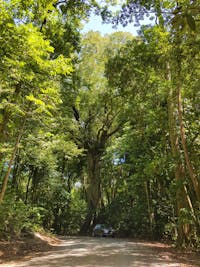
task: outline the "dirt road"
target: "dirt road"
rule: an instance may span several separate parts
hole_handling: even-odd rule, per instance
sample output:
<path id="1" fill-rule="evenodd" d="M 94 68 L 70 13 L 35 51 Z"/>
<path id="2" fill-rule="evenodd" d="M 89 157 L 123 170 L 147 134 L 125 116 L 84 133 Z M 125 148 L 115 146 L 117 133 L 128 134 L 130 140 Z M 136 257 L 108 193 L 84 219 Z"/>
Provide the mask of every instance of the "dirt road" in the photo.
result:
<path id="1" fill-rule="evenodd" d="M 200 266 L 200 261 L 197 259 L 184 259 L 173 253 L 169 247 L 158 243 L 152 243 L 113 238 L 105 238 L 75 237 L 73 238 L 65 238 L 61 244 L 55 247 L 55 250 L 46 253 L 42 253 L 40 256 L 36 256 L 26 261 L 16 262 L 12 262 L 4 264 L 0 264 L 0 267 L 101 267 L 173 267 Z"/>

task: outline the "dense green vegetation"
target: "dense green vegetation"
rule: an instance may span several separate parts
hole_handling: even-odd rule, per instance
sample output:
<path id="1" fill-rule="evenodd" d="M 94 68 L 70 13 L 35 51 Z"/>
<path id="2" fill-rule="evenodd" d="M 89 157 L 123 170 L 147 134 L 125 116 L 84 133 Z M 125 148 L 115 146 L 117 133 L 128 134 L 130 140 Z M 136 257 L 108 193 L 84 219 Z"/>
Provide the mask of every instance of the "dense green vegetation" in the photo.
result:
<path id="1" fill-rule="evenodd" d="M 156 239 L 169 239 L 182 246 L 199 246 L 200 236 L 200 139 L 199 134 L 200 96 L 199 92 L 200 80 L 200 8 L 200 2 L 187 0 L 175 1 L 126 1 L 120 12 L 111 15 L 107 1 L 101 6 L 95 1 L 14 0 L 4 1 L 0 0 L 0 192 L 0 238 L 7 238 L 32 230 L 43 228 L 58 234 L 88 234 L 95 223 L 100 222 L 112 225 L 120 236 L 129 236 Z M 134 17 L 137 23 L 146 15 L 154 16 L 155 24 L 141 27 L 139 36 L 135 37 L 128 33 L 120 32 L 103 36 L 95 30 L 81 36 L 81 24 L 92 12 L 99 14 L 107 22 L 126 25 Z"/>

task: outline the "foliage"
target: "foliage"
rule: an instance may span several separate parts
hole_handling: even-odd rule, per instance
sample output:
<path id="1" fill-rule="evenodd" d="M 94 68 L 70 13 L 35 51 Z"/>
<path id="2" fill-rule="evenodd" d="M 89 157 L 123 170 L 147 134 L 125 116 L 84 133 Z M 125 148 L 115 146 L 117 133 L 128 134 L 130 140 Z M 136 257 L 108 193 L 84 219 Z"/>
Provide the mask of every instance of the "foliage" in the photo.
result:
<path id="1" fill-rule="evenodd" d="M 16 197 L 13 193 L 9 193 L 5 199 L 4 203 L 1 205 L 0 210 L 0 218 L 2 222 L 4 222 L 0 227 L 0 234 L 1 238 L 3 238 L 8 239 L 13 237 L 14 236 L 19 236 L 22 232 L 29 231 L 34 231 L 39 228 L 41 227 L 43 209 L 39 207 L 32 207 L 28 205 L 25 205 L 23 201 L 20 199 L 16 199 Z"/>
<path id="2" fill-rule="evenodd" d="M 76 187 L 71 191 L 70 198 L 70 203 L 68 212 L 65 214 L 66 222 L 64 225 L 63 234 L 71 234 L 73 235 L 79 233 L 81 229 L 82 224 L 85 219 L 87 212 L 87 205 L 86 201 L 82 198 L 82 194 L 80 189 L 77 189 Z"/>

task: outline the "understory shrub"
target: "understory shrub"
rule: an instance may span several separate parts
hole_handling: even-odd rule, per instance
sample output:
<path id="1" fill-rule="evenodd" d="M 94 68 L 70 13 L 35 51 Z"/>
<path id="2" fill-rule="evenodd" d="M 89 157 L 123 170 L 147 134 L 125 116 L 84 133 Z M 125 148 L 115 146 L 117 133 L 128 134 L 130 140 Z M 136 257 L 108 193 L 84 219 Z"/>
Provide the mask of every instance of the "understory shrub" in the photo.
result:
<path id="1" fill-rule="evenodd" d="M 28 205 L 25 204 L 22 200 L 18 199 L 17 200 L 13 194 L 7 194 L 7 195 L 3 202 L 0 206 L 0 239 L 9 239 L 14 236 L 20 236 L 20 235 L 23 230 L 30 231 L 35 230 L 40 227 L 41 222 L 42 218 L 42 212 L 41 208 L 32 207 Z"/>

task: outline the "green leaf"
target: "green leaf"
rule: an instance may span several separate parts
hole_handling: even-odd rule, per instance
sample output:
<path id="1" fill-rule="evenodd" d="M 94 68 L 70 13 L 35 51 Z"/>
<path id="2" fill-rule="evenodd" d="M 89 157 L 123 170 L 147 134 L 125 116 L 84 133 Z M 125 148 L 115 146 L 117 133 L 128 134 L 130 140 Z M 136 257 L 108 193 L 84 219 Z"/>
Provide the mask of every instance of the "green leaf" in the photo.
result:
<path id="1" fill-rule="evenodd" d="M 31 93 L 30 95 L 26 96 L 26 99 L 30 101 L 35 103 L 36 105 L 41 106 L 45 106 L 45 103 L 40 99 L 35 98 Z"/>

